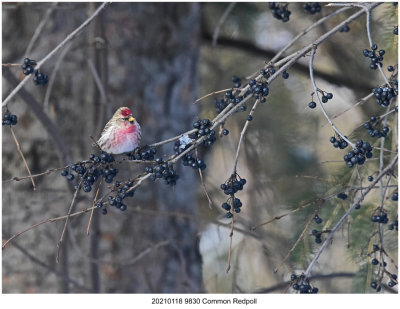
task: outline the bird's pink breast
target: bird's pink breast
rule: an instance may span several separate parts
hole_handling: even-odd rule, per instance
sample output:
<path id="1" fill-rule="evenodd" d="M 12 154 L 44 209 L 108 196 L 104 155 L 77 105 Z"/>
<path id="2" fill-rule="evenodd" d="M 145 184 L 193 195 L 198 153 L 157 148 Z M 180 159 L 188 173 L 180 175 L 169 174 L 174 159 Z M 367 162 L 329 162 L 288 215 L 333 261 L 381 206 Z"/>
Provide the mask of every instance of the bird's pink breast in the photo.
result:
<path id="1" fill-rule="evenodd" d="M 119 133 L 124 134 L 130 133 L 134 133 L 136 130 L 136 125 L 132 124 L 134 125 L 130 125 L 125 128 L 119 130 Z"/>

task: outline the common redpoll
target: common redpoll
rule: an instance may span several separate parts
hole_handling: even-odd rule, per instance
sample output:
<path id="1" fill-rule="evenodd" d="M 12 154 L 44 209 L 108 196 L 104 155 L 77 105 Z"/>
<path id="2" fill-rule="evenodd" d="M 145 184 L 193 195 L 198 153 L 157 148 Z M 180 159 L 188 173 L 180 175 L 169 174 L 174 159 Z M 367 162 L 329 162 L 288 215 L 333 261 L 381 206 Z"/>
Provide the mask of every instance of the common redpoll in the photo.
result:
<path id="1" fill-rule="evenodd" d="M 132 113 L 130 109 L 126 107 L 122 107 L 117 110 L 113 116 L 106 125 L 98 141 L 98 144 L 102 150 L 108 153 L 115 154 L 119 154 L 132 151 L 138 147 L 141 137 L 141 128 L 137 121 L 133 118 Z"/>

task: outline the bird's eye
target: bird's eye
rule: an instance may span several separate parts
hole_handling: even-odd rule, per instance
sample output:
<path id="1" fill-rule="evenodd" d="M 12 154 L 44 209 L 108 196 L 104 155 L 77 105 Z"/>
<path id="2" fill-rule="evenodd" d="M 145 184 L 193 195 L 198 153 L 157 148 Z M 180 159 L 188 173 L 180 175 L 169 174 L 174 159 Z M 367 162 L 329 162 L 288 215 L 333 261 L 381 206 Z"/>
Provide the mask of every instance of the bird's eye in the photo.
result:
<path id="1" fill-rule="evenodd" d="M 126 118 L 121 118 L 125 121 L 128 121 L 130 119 L 128 118 L 124 117 Z"/>

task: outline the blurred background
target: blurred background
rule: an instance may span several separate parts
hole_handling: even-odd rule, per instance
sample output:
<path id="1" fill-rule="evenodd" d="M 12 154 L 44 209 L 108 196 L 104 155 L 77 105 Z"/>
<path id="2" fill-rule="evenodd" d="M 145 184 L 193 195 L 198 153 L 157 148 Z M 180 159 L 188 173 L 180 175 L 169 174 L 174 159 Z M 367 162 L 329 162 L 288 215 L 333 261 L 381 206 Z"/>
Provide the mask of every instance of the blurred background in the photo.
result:
<path id="1" fill-rule="evenodd" d="M 179 163 L 176 168 L 180 178 L 173 189 L 160 182 L 146 181 L 128 203 L 126 213 L 111 208 L 106 216 L 95 210 L 90 235 L 86 235 L 89 213 L 71 218 L 61 252 L 60 263 L 56 264 L 56 246 L 65 221 L 45 224 L 24 234 L 7 246 L 2 255 L 2 273 L 3 293 L 226 293 L 285 292 L 292 273 L 300 274 L 307 266 L 320 245 L 315 243 L 311 229 L 330 229 L 349 207 L 354 194 L 344 201 L 335 196 L 358 181 L 356 170 L 347 168 L 342 160 L 346 150 L 334 149 L 328 139 L 335 134 L 319 109 L 309 109 L 312 89 L 308 71 L 308 56 L 289 69 L 290 79 L 279 78 L 271 84 L 267 103 L 259 106 L 247 131 L 238 164 L 238 174 L 247 180 L 246 188 L 238 194 L 243 203 L 242 212 L 236 216 L 230 273 L 226 273 L 229 244 L 230 222 L 220 206 L 226 199 L 219 188 L 230 176 L 240 134 L 252 105 L 248 102 L 247 111 L 234 114 L 224 125 L 231 133 L 219 137 L 211 149 L 198 149 L 207 166 L 203 173 L 205 185 L 214 205 L 210 209 L 198 172 Z M 14 130 L 30 168 L 34 174 L 87 159 L 93 151 L 91 136 L 98 138 L 104 125 L 118 107 L 129 106 L 142 127 L 143 145 L 157 142 L 190 130 L 195 119 L 216 117 L 214 100 L 224 95 L 213 95 L 194 105 L 195 99 L 211 92 L 232 87 L 232 75 L 240 77 L 244 82 L 302 30 L 338 8 L 322 6 L 322 12 L 312 15 L 305 11 L 302 3 L 290 3 L 291 19 L 285 23 L 274 18 L 267 3 L 112 3 L 74 40 L 69 43 L 41 68 L 50 78 L 45 88 L 30 81 L 7 106 L 20 119 Z M 377 147 L 381 141 L 369 137 L 361 125 L 372 116 L 386 113 L 372 98 L 342 114 L 384 81 L 377 71 L 372 71 L 362 52 L 368 45 L 364 15 L 349 25 L 350 31 L 336 34 L 318 48 L 314 62 L 318 88 L 335 95 L 325 108 L 338 127 L 353 140 L 361 137 Z M 2 63 L 21 63 L 25 57 L 40 60 L 96 10 L 100 3 L 2 3 Z M 4 182 L 10 178 L 27 174 L 8 127 L 2 126 L 2 241 L 42 220 L 67 214 L 74 190 L 59 171 L 35 179 L 38 189 L 33 192 L 30 180 Z M 318 277 L 310 281 L 324 293 L 372 292 L 369 286 L 373 273 L 366 253 L 374 227 L 370 220 L 380 196 L 375 190 L 335 236 L 333 243 L 324 251 L 312 274 Z M 380 48 L 386 49 L 383 66 L 397 65 L 397 37 L 392 34 L 397 22 L 397 7 L 388 2 L 373 11 L 371 23 L 372 36 Z M 359 9 L 349 9 L 312 30 L 287 51 L 286 56 L 308 44 Z M 3 67 L 2 93 L 4 99 L 23 77 L 20 67 Z M 288 259 L 282 260 L 298 238 L 316 207 L 320 207 L 321 225 L 311 224 Z M 385 234 L 386 248 L 397 265 L 397 232 L 387 230 Z M 142 172 L 144 167 L 123 162 L 117 179 L 127 179 Z M 374 157 L 357 172 L 364 179 L 378 171 L 378 152 L 374 151 Z M 396 113 L 389 120 L 390 134 L 384 147 L 397 151 Z M 91 207 L 95 192 L 79 195 L 74 210 Z M 253 230 L 250 228 L 302 206 L 301 210 Z M 391 219 L 397 218 L 397 204 L 388 198 L 385 202 Z M 166 157 L 173 153 L 173 142 L 157 149 L 159 155 Z M 397 190 L 393 177 L 386 192 L 388 196 Z M 388 163 L 394 154 L 389 152 L 384 155 Z M 389 271 L 395 272 L 394 264 L 388 264 Z"/>

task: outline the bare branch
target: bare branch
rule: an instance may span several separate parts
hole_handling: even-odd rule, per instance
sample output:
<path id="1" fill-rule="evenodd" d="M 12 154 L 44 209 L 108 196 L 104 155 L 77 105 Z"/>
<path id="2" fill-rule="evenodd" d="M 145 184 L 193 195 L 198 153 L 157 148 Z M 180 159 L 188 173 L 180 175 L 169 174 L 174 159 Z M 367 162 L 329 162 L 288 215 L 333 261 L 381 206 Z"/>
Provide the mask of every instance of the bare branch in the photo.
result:
<path id="1" fill-rule="evenodd" d="M 233 8 L 235 7 L 236 3 L 237 2 L 231 2 L 227 7 L 219 19 L 213 35 L 212 46 L 214 47 L 216 46 L 220 30 L 223 24 L 226 20 Z"/>
<path id="2" fill-rule="evenodd" d="M 36 190 L 36 186 L 34 181 L 29 167 L 22 152 L 20 145 L 17 139 L 13 129 L 11 126 L 10 128 L 12 135 L 17 147 L 17 149 L 19 153 L 22 158 L 24 164 L 27 170 L 32 183 L 33 188 L 34 192 Z"/>
<path id="3" fill-rule="evenodd" d="M 55 2 L 51 4 L 51 5 L 47 10 L 44 15 L 39 24 L 35 29 L 35 31 L 29 43 L 25 52 L 25 55 L 29 55 L 31 52 L 32 48 L 36 42 L 44 27 L 48 21 L 51 14 L 58 4 L 59 3 Z"/>
<path id="4" fill-rule="evenodd" d="M 37 62 L 36 69 L 39 69 L 42 65 L 56 54 L 56 52 L 60 50 L 65 44 L 74 39 L 78 36 L 83 29 L 89 25 L 92 21 L 109 3 L 105 2 L 105 3 L 101 4 L 97 10 L 86 20 L 77 28 L 72 32 L 58 45 L 49 53 L 41 60 Z M 25 77 L 14 89 L 6 98 L 2 103 L 3 108 L 19 91 L 30 78 L 32 74 Z"/>
<path id="5" fill-rule="evenodd" d="M 305 272 L 305 278 L 309 277 L 312 270 L 321 254 L 330 242 L 336 232 L 341 226 L 347 218 L 353 211 L 358 204 L 363 201 L 365 197 L 371 190 L 381 178 L 394 168 L 398 160 L 397 154 L 392 161 L 374 180 L 362 194 L 353 203 L 353 204 L 345 214 L 341 218 L 332 229 L 328 236 L 315 255 Z"/>

